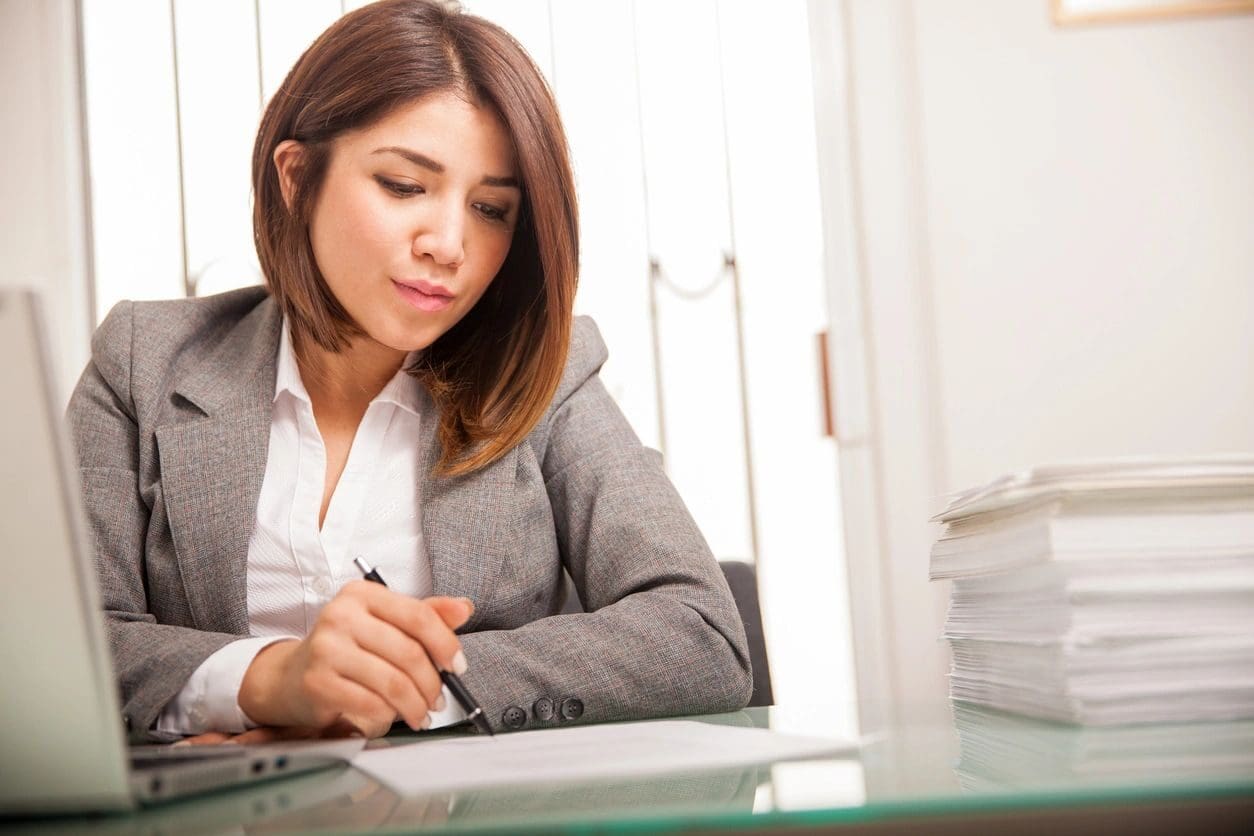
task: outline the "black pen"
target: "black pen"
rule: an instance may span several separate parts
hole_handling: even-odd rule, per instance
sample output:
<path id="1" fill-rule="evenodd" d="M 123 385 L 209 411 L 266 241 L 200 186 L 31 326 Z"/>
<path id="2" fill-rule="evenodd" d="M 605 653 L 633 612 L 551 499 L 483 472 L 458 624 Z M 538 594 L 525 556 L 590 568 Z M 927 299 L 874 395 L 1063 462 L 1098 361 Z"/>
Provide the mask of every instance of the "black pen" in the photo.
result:
<path id="1" fill-rule="evenodd" d="M 484 712 L 457 675 L 448 671 L 440 670 L 439 674 L 442 681 L 462 708 L 467 714 L 467 719 L 471 721 L 478 730 L 490 736 L 494 736 Z M 354 557 L 354 563 L 361 572 L 365 580 L 387 586 L 380 574 L 362 557 Z"/>

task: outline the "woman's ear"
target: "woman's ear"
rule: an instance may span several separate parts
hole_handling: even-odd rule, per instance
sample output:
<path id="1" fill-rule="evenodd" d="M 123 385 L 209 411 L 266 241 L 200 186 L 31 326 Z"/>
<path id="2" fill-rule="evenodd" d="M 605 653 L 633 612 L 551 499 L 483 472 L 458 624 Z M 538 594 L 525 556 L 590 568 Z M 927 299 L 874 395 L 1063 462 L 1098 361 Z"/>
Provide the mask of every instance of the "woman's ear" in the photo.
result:
<path id="1" fill-rule="evenodd" d="M 277 174 L 284 203 L 288 210 L 292 210 L 292 202 L 296 189 L 296 176 L 303 157 L 304 147 L 298 140 L 289 139 L 281 142 L 277 145 L 273 153 L 272 158 Z"/>

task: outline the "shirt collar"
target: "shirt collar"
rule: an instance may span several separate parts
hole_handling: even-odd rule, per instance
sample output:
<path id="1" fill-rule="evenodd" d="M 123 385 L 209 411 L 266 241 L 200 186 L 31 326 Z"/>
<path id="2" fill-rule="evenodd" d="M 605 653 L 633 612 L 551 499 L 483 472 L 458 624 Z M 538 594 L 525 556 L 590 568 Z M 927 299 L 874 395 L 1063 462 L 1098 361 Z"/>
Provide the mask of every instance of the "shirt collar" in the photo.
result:
<path id="1" fill-rule="evenodd" d="M 421 403 L 420 392 L 420 385 L 417 379 L 406 373 L 405 369 L 412 367 L 420 353 L 415 351 L 406 355 L 401 367 L 375 398 L 372 402 L 386 402 L 391 403 L 407 411 L 416 416 L 420 416 Z"/>
<path id="2" fill-rule="evenodd" d="M 311 405 L 311 399 L 301 378 L 294 351 L 289 322 L 285 316 L 281 335 L 277 363 L 274 399 L 276 400 L 285 392 L 302 401 Z M 404 371 L 417 360 L 420 352 L 410 352 L 406 357 L 401 368 L 370 403 L 383 402 L 390 403 L 420 417 L 421 410 L 420 383 Z"/>
<path id="3" fill-rule="evenodd" d="M 274 398 L 276 402 L 282 393 L 287 392 L 298 399 L 311 404 L 311 400 L 301 378 L 290 333 L 290 322 L 285 315 L 281 332 L 279 351 L 277 361 L 276 378 Z"/>

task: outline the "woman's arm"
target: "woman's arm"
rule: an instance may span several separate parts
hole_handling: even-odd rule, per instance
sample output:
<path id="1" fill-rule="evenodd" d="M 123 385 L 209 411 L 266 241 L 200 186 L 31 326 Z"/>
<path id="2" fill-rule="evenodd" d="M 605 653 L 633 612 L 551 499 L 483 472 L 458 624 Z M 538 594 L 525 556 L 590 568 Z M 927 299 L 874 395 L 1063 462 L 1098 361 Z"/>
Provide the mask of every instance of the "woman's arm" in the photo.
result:
<path id="1" fill-rule="evenodd" d="M 121 303 L 113 309 L 92 338 L 92 356 L 71 397 L 67 413 L 77 454 L 85 507 L 92 536 L 111 652 L 120 688 L 125 722 L 132 740 L 143 741 L 163 738 L 151 730 L 161 710 L 179 691 L 190 675 L 210 654 L 239 637 L 156 623 L 150 611 L 144 571 L 145 543 L 152 509 L 145 504 L 140 491 L 140 440 L 135 405 L 131 397 L 132 303 Z"/>
<path id="2" fill-rule="evenodd" d="M 745 706 L 751 693 L 752 681 L 744 630 L 722 572 L 692 518 L 664 472 L 660 455 L 642 445 L 596 374 L 606 355 L 594 326 L 587 320 L 579 322 L 566 376 L 547 425 L 541 467 L 550 500 L 559 548 L 587 613 L 549 617 L 514 630 L 471 633 L 461 636 L 471 666 L 465 682 L 480 699 L 494 727 L 509 728 L 503 717 L 510 707 L 525 711 L 528 727 L 547 724 L 533 708 L 542 697 L 586 722 L 731 710 Z"/>

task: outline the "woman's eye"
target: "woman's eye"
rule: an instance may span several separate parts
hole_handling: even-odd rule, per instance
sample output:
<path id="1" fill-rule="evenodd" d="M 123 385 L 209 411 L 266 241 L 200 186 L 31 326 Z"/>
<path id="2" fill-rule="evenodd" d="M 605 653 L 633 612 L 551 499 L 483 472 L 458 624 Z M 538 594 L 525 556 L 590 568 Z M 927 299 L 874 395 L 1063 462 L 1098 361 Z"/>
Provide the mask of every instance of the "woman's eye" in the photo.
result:
<path id="1" fill-rule="evenodd" d="M 376 177 L 377 182 L 385 189 L 398 196 L 405 197 L 423 193 L 424 190 L 420 185 L 401 183 L 381 177 Z"/>
<path id="2" fill-rule="evenodd" d="M 496 207 L 488 204 L 480 203 L 475 206 L 481 214 L 490 220 L 504 222 L 509 214 L 507 209 Z"/>

